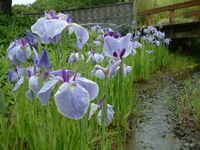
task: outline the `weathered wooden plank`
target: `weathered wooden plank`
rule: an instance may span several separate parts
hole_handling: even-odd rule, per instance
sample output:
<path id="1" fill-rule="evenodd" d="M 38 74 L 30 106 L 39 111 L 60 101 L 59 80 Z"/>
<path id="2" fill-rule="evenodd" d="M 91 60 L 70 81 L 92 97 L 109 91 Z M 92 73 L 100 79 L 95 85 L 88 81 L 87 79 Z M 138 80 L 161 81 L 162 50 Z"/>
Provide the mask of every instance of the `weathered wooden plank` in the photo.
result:
<path id="1" fill-rule="evenodd" d="M 200 10 L 195 11 L 187 12 L 183 13 L 183 16 L 187 16 L 200 15 Z"/>

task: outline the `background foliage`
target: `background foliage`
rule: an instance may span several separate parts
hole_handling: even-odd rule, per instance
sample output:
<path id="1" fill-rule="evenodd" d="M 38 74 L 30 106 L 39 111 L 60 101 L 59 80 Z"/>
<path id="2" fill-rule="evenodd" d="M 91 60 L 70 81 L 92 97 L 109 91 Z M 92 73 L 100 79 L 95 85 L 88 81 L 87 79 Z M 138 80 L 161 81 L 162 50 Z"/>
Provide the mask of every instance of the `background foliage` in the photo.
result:
<path id="1" fill-rule="evenodd" d="M 57 10 L 57 11 L 66 9 L 79 8 L 95 6 L 108 4 L 112 4 L 125 2 L 129 2 L 132 0 L 100 0 L 102 1 L 96 0 L 36 0 L 33 4 L 25 5 L 14 5 L 12 9 L 13 9 L 13 14 L 32 13 L 42 12 L 52 10 Z M 172 1 L 166 0 L 136 0 L 137 2 L 137 12 L 141 11 L 155 8 L 174 4 L 188 1 L 190 0 L 176 0 Z M 175 11 L 175 16 L 176 18 L 175 23 L 188 22 L 192 21 L 192 17 L 187 17 L 187 18 L 182 16 L 183 12 L 189 11 L 193 9 L 198 11 L 198 7 L 189 7 L 191 8 L 186 8 L 178 10 Z M 169 22 L 169 13 L 167 12 L 162 12 L 164 13 L 154 14 L 152 16 L 152 25 L 156 25 L 159 22 L 163 24 L 168 24 Z M 140 26 L 144 24 L 145 24 L 145 17 L 140 15 L 137 19 L 137 21 Z"/>

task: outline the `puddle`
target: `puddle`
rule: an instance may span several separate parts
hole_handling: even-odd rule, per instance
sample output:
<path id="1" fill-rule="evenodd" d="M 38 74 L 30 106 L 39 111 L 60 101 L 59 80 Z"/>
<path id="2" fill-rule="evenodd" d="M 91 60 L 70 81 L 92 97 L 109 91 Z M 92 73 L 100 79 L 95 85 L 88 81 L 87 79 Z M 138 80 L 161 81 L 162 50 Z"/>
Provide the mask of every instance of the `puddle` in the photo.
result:
<path id="1" fill-rule="evenodd" d="M 169 109 L 172 102 L 172 98 L 179 96 L 180 92 L 184 87 L 182 83 L 186 79 L 191 76 L 195 73 L 200 72 L 200 67 L 192 69 L 188 69 L 178 72 L 166 73 L 161 76 L 155 77 L 146 84 L 140 85 L 138 93 L 139 93 L 139 98 L 142 102 L 139 107 L 139 111 L 138 115 L 140 116 L 137 120 L 137 124 L 133 126 L 133 135 L 127 143 L 126 150 L 190 150 L 191 148 L 185 144 L 185 141 L 181 139 L 174 134 L 174 124 L 173 124 L 170 116 L 174 113 Z"/>

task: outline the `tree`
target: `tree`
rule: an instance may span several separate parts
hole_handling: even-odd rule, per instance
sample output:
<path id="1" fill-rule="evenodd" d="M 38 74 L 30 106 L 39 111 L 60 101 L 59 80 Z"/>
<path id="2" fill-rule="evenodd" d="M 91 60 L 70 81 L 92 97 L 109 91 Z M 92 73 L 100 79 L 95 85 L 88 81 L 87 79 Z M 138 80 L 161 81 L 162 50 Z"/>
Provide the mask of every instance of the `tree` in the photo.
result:
<path id="1" fill-rule="evenodd" d="M 1 14 L 5 14 L 12 15 L 12 0 L 0 0 L 0 12 Z"/>

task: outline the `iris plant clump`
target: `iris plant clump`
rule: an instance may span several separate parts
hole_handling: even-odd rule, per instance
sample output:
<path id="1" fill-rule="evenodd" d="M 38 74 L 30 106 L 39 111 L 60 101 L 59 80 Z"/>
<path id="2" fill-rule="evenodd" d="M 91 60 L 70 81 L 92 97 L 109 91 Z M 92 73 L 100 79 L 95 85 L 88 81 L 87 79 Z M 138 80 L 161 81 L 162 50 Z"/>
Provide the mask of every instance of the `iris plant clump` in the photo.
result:
<path id="1" fill-rule="evenodd" d="M 88 120 L 92 120 L 91 118 L 99 108 L 97 116 L 98 123 L 102 126 L 103 131 L 107 131 L 105 127 L 111 124 L 115 113 L 119 115 L 120 111 L 130 111 L 133 109 L 128 107 L 128 103 L 122 101 L 126 89 L 122 88 L 125 87 L 124 78 L 131 74 L 134 69 L 132 65 L 134 61 L 125 61 L 130 58 L 134 58 L 141 54 L 143 41 L 153 44 L 155 47 L 159 47 L 163 43 L 168 45 L 171 39 L 165 39 L 165 34 L 150 26 L 141 33 L 142 29 L 135 32 L 134 37 L 130 32 L 125 36 L 121 36 L 120 33 L 116 32 L 109 28 L 101 28 L 98 24 L 90 29 L 97 34 L 97 38 L 91 43 L 91 47 L 95 45 L 98 50 L 92 49 L 86 49 L 84 45 L 88 42 L 89 36 L 88 31 L 84 28 L 76 23 L 72 23 L 70 16 L 61 13 L 57 14 L 52 9 L 49 13 L 45 12 L 43 17 L 37 20 L 37 22 L 31 27 L 31 31 L 26 30 L 26 39 L 15 37 L 13 42 L 9 46 L 7 50 L 7 58 L 11 60 L 11 64 L 12 68 L 8 70 L 8 82 L 15 84 L 11 93 L 15 94 L 22 91 L 26 98 L 35 104 L 38 100 L 41 106 L 47 109 L 47 108 L 55 106 L 60 114 L 70 119 L 81 120 L 86 121 L 84 116 L 87 116 Z M 62 40 L 67 36 L 69 39 L 73 32 L 77 40 L 75 43 L 76 50 L 70 50 L 65 47 Z M 20 140 L 24 141 L 24 117 L 25 111 L 24 109 L 26 101 L 25 97 L 21 97 L 24 99 L 20 101 L 22 115 L 20 120 L 22 128 L 20 131 Z M 53 57 L 48 48 L 48 44 L 52 43 L 56 47 L 52 50 L 56 52 Z M 105 98 L 100 98 L 97 104 L 91 102 L 98 98 L 103 96 L 98 94 L 103 94 Z M 154 50 L 142 50 L 149 54 L 156 53 Z M 80 129 L 84 125 L 87 123 L 80 122 Z M 67 67 L 75 65 L 72 70 Z M 132 104 L 134 102 L 130 102 L 132 98 L 129 97 L 128 101 Z M 118 74 L 121 78 L 113 78 Z M 21 141 L 21 148 L 25 144 Z M 108 86 L 108 82 L 114 84 Z M 45 45 L 45 50 L 41 47 Z M 106 133 L 102 133 L 104 138 Z M 130 66 L 125 63 L 129 62 Z M 66 56 L 71 52 L 70 56 Z M 123 105 L 124 109 L 120 109 Z M 92 81 L 93 78 L 96 82 Z M 107 104 L 108 102 L 113 104 Z M 61 55 L 63 59 L 59 56 Z M 94 63 L 89 63 L 91 61 Z"/>

